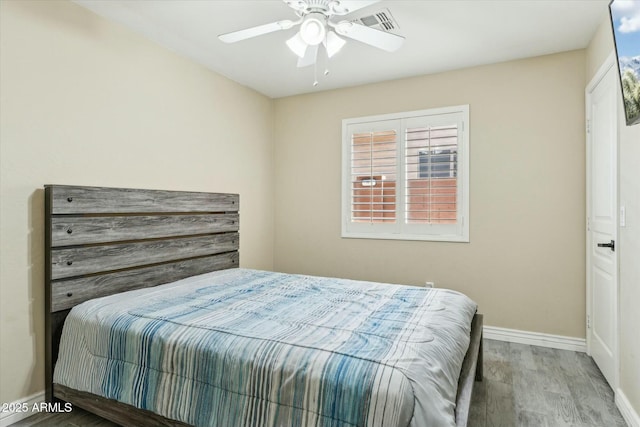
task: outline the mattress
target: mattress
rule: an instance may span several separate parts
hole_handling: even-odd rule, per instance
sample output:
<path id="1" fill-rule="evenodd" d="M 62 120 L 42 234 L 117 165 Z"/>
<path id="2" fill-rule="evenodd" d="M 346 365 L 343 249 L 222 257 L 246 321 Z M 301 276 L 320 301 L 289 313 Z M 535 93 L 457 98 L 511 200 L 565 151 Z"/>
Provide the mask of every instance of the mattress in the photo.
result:
<path id="1" fill-rule="evenodd" d="M 455 427 L 454 413 L 459 373 L 470 339 L 470 326 L 477 304 L 456 291 L 240 269 L 230 269 L 199 275 L 165 285 L 123 293 L 88 301 L 73 308 L 65 322 L 53 383 L 109 398 L 197 426 L 380 426 Z"/>

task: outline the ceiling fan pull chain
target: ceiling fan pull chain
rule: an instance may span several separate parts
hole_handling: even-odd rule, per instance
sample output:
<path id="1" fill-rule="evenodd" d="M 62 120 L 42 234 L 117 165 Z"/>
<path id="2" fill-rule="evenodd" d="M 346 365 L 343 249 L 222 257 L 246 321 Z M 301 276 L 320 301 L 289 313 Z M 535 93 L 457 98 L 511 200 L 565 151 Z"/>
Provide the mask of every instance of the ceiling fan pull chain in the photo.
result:
<path id="1" fill-rule="evenodd" d="M 329 60 L 329 56 L 326 47 L 324 49 L 325 57 L 324 55 L 325 67 L 324 75 L 325 77 L 329 75 L 329 66 L 328 68 Z"/>
<path id="2" fill-rule="evenodd" d="M 317 72 L 317 60 L 314 64 L 314 80 L 313 85 L 314 87 L 318 85 Z"/>

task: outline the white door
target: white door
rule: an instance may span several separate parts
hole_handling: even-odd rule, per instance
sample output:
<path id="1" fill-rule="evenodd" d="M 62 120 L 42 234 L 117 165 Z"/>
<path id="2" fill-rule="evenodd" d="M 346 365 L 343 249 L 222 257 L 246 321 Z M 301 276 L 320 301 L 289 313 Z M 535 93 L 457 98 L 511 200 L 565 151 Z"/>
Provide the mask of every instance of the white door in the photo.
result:
<path id="1" fill-rule="evenodd" d="M 617 174 L 617 81 L 616 68 L 613 63 L 608 66 L 604 66 L 587 88 L 587 295 L 587 332 L 588 350 L 605 377 L 615 391 L 617 385 L 617 309 L 618 305 L 617 264 Z"/>

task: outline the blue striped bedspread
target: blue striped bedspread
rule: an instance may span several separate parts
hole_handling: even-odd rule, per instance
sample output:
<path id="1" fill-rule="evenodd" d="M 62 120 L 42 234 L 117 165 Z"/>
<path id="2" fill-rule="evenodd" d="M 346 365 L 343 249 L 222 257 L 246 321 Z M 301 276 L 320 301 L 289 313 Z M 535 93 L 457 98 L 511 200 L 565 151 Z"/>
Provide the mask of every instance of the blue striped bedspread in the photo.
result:
<path id="1" fill-rule="evenodd" d="M 239 269 L 231 269 L 196 276 L 173 283 L 92 300 L 74 307 L 65 323 L 59 356 L 54 375 L 54 383 L 113 399 L 197 426 L 380 426 L 453 427 L 458 375 L 469 343 L 470 325 L 477 304 L 456 291 Z"/>

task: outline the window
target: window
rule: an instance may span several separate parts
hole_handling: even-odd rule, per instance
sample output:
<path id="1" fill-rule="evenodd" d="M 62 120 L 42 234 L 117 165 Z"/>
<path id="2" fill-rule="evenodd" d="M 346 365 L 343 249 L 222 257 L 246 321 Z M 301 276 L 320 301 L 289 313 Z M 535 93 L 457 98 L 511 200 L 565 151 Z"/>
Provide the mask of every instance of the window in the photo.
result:
<path id="1" fill-rule="evenodd" d="M 453 107 L 343 120 L 343 172 L 342 237 L 389 239 L 459 241 L 469 242 L 468 221 L 469 203 L 468 156 L 469 112 L 468 105 Z"/>

